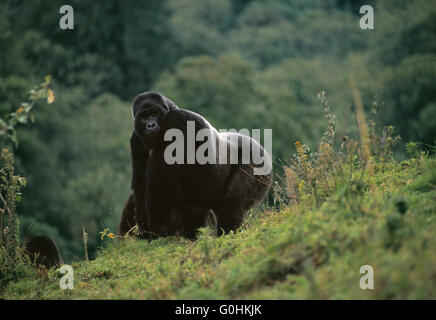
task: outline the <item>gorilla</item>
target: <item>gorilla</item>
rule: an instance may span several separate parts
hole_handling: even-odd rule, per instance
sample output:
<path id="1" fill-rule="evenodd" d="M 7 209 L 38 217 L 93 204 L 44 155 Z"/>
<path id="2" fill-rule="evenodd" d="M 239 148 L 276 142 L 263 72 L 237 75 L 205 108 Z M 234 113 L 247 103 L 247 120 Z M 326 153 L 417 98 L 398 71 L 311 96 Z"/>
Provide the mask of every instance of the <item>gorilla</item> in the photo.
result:
<path id="1" fill-rule="evenodd" d="M 58 248 L 54 240 L 49 237 L 45 236 L 35 236 L 25 243 L 25 251 L 29 256 L 31 263 L 35 262 L 36 266 L 43 265 L 48 269 L 54 266 L 59 266 L 63 264 L 63 260 L 61 256 Z"/>
<path id="2" fill-rule="evenodd" d="M 136 210 L 135 202 L 133 193 L 131 194 L 128 199 L 125 205 L 122 213 L 121 220 L 119 226 L 119 233 L 120 235 L 124 235 L 128 233 L 136 224 L 135 216 Z"/>
<path id="3" fill-rule="evenodd" d="M 179 234 L 191 238 L 195 237 L 196 229 L 204 225 L 207 217 L 212 211 L 217 221 L 217 231 L 219 235 L 237 229 L 241 223 L 245 212 L 265 197 L 272 181 L 272 162 L 270 156 L 257 141 L 248 136 L 232 132 L 219 132 L 202 116 L 191 111 L 179 108 L 174 102 L 157 92 L 145 92 L 136 96 L 133 102 L 132 111 L 134 122 L 134 129 L 130 140 L 132 161 L 132 185 L 133 193 L 129 198 L 124 209 L 120 225 L 120 233 L 125 234 L 132 225 L 138 224 L 141 237 L 151 239 L 155 237 Z M 254 151 L 258 150 L 262 163 L 253 158 Z M 179 136 L 183 137 L 181 145 Z"/>
<path id="4" fill-rule="evenodd" d="M 173 214 L 167 222 L 167 226 L 169 229 L 169 235 L 180 235 L 192 240 L 195 239 L 197 229 L 205 225 L 205 219 L 209 213 L 209 215 L 213 215 L 213 211 L 199 208 L 189 207 L 185 207 L 185 210 L 181 211 L 177 211 L 177 215 Z M 119 234 L 123 236 L 132 231 L 136 224 L 136 207 L 134 194 L 131 194 L 128 199 L 123 210 L 121 220 L 119 227 Z M 141 232 L 145 235 L 152 236 L 152 233 L 148 230 L 147 225 L 143 225 Z"/>

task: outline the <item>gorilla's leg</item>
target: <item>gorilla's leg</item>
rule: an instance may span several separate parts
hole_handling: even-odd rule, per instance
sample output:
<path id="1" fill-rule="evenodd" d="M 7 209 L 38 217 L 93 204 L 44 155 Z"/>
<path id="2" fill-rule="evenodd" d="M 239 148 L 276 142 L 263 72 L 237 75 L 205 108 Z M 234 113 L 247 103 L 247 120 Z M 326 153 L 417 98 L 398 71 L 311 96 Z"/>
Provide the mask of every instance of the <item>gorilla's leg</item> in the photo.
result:
<path id="1" fill-rule="evenodd" d="M 250 187 L 247 183 L 247 179 L 245 175 L 239 171 L 239 166 L 234 169 L 234 170 L 228 182 L 226 191 L 218 209 L 215 210 L 217 218 L 217 231 L 218 235 L 237 229 L 241 224 L 245 210 L 249 208 L 252 204 L 250 192 Z"/>
<path id="2" fill-rule="evenodd" d="M 169 235 L 174 235 L 178 234 L 189 239 L 193 240 L 195 239 L 198 228 L 205 226 L 205 221 L 211 210 L 185 206 L 177 210 L 173 209 L 169 218 L 165 223 L 164 234 Z M 131 194 L 128 199 L 123 210 L 121 220 L 119 226 L 119 234 L 124 235 L 134 227 L 136 223 L 135 218 L 135 212 L 136 208 L 133 194 Z M 145 230 L 146 235 L 144 237 L 149 238 L 148 230 Z"/>
<path id="3" fill-rule="evenodd" d="M 224 200 L 220 207 L 217 211 L 217 234 L 220 235 L 227 233 L 232 230 L 236 230 L 240 226 L 243 219 L 244 211 L 241 206 L 237 199 L 227 198 L 229 199 Z"/>
<path id="4" fill-rule="evenodd" d="M 187 238 L 191 240 L 195 240 L 198 228 L 205 226 L 207 217 L 210 213 L 210 209 L 204 209 L 191 207 L 183 208 L 181 218 L 181 230 L 180 235 Z"/>
<path id="5" fill-rule="evenodd" d="M 271 175 L 261 176 L 254 176 L 252 173 L 254 168 L 250 165 L 238 165 L 234 170 L 229 181 L 222 201 L 219 208 L 215 210 L 217 219 L 218 235 L 237 229 L 241 225 L 245 212 L 262 199 L 269 187 L 271 182 Z"/>
<path id="6" fill-rule="evenodd" d="M 136 207 L 134 198 L 134 194 L 131 194 L 128 199 L 123 210 L 121 220 L 119 226 L 119 233 L 120 235 L 124 235 L 136 225 L 135 216 Z"/>
<path id="7" fill-rule="evenodd" d="M 147 209 L 148 215 L 147 219 L 149 230 L 149 237 L 147 237 L 151 240 L 161 236 L 165 236 L 174 235 L 175 233 L 177 222 L 176 224 L 175 219 L 178 215 L 178 210 L 174 207 L 167 203 L 161 202 L 152 199 L 149 201 L 147 201 Z"/>

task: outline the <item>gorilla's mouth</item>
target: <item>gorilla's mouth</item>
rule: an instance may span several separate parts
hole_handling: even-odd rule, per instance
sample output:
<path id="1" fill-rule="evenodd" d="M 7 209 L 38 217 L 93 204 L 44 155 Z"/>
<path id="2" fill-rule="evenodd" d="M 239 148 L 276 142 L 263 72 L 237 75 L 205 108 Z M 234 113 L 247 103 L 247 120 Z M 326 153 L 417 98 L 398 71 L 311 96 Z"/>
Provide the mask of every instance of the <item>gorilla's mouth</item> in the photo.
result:
<path id="1" fill-rule="evenodd" d="M 148 137 L 155 137 L 159 135 L 159 130 L 155 131 L 145 131 L 144 134 Z"/>

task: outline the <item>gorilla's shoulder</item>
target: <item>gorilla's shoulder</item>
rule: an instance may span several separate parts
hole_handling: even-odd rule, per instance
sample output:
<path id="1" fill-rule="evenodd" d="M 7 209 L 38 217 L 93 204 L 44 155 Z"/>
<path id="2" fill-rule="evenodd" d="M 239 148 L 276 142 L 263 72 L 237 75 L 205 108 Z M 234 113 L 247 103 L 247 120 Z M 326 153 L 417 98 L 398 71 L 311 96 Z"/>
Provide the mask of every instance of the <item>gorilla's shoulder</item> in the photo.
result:
<path id="1" fill-rule="evenodd" d="M 195 121 L 195 130 L 206 128 L 214 129 L 211 125 L 205 118 L 198 114 L 194 112 L 188 110 L 182 109 L 172 110 L 167 113 L 165 119 L 166 127 L 165 129 L 177 128 L 185 131 L 188 121 Z"/>

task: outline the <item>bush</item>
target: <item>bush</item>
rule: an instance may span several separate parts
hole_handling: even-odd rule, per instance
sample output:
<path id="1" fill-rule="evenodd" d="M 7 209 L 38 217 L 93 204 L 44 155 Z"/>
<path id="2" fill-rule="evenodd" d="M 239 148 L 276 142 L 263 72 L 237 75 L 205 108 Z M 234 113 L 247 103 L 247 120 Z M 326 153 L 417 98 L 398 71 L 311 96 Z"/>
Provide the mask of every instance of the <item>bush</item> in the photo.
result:
<path id="1" fill-rule="evenodd" d="M 5 286 L 9 281 L 16 280 L 29 272 L 27 256 L 24 253 L 24 249 L 20 244 L 20 234 L 19 221 L 16 211 L 16 203 L 21 200 L 21 187 L 26 186 L 26 179 L 15 173 L 14 155 L 9 149 L 3 148 L 0 157 L 0 265 L 0 287 Z M 52 91 L 48 86 L 51 78 L 47 76 L 44 82 L 29 92 L 29 102 L 24 102 L 16 111 L 9 114 L 2 119 L 0 117 L 0 137 L 3 147 L 12 144 L 16 146 L 18 142 L 15 129 L 18 124 L 26 124 L 30 121 L 35 121 L 31 111 L 34 105 L 39 99 L 46 98 L 49 104 L 54 101 L 54 95 Z"/>

